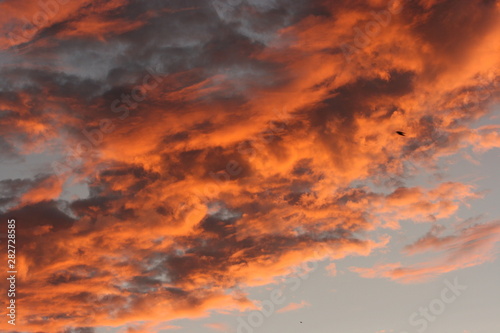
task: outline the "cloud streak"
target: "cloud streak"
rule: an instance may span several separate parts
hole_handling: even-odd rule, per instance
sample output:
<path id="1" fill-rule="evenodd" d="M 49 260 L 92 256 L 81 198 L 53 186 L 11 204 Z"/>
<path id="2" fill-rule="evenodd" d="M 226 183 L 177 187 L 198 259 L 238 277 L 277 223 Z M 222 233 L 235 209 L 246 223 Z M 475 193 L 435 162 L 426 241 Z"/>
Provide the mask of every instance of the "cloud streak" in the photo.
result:
<path id="1" fill-rule="evenodd" d="M 242 1 L 222 14 L 208 1 L 73 1 L 63 5 L 45 23 L 27 28 L 24 40 L 13 43 L 8 33 L 23 33 L 23 16 L 32 19 L 40 9 L 36 1 L 1 1 L 0 42 L 0 119 L 2 158 L 7 162 L 42 155 L 53 159 L 32 177 L 0 180 L 2 219 L 14 216 L 19 222 L 19 287 L 22 291 L 23 315 L 19 326 L 26 332 L 64 332 L 69 329 L 132 325 L 130 331 L 158 331 L 161 324 L 175 319 L 208 317 L 212 312 L 237 313 L 256 308 L 244 288 L 276 283 L 306 260 L 339 260 L 351 255 L 371 256 L 391 245 L 385 229 L 400 229 L 401 222 L 434 223 L 454 216 L 460 206 L 480 197 L 470 183 L 440 182 L 431 188 L 405 184 L 420 171 L 439 169 L 439 159 L 472 147 L 480 152 L 498 148 L 497 126 L 474 128 L 472 122 L 488 114 L 490 105 L 499 101 L 499 1 L 400 1 L 401 10 L 366 46 L 353 53 L 347 63 L 340 45 L 352 42 L 353 30 L 373 20 L 373 13 L 389 8 L 383 1 Z M 384 277 L 403 282 L 420 281 L 445 272 L 482 263 L 492 257 L 499 223 L 495 221 L 443 236 L 435 230 L 405 248 L 408 255 L 441 249 L 444 256 L 412 267 L 394 263 L 372 268 L 352 268 L 364 277 Z M 90 154 L 74 153 L 87 138 L 82 132 L 102 129 L 102 119 L 110 119 L 114 130 L 106 132 Z M 149 67 L 163 74 L 141 103 L 125 97 L 143 83 Z M 63 200 L 62 193 L 75 183 L 87 186 L 89 196 Z M 126 119 L 119 120 L 111 105 L 129 108 Z M 71 165 L 56 175 L 52 161 Z M 407 132 L 406 138 L 395 134 L 398 129 Z M 370 236 L 373 230 L 382 232 L 380 237 Z M 12 329 L 2 322 L 0 329 Z"/>

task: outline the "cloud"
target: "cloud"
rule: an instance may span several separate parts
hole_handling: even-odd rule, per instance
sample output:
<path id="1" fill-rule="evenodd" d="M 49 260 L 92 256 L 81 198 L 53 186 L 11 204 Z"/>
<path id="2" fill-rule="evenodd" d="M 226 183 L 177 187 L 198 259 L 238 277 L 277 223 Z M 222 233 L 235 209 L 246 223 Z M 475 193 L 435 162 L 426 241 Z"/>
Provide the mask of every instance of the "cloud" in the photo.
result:
<path id="1" fill-rule="evenodd" d="M 436 252 L 438 255 L 429 260 L 410 265 L 403 265 L 399 263 L 380 264 L 370 268 L 351 267 L 350 270 L 357 273 L 366 278 L 386 278 L 404 283 L 413 283 L 424 282 L 444 273 L 477 265 L 494 260 L 497 251 L 495 248 L 497 242 L 500 241 L 499 235 L 500 225 L 500 221 L 493 221 L 483 224 L 478 224 L 460 229 L 453 234 L 439 237 L 439 235 L 444 232 L 444 228 L 440 227 L 433 227 L 426 235 L 415 242 L 405 247 L 404 252 L 408 255 L 414 255 L 419 253 L 431 251 Z"/>
<path id="2" fill-rule="evenodd" d="M 21 196 L 21 204 L 32 203 L 56 199 L 58 198 L 62 191 L 62 184 L 61 180 L 54 176 L 47 178 L 43 180 L 38 184 L 27 192 Z"/>
<path id="3" fill-rule="evenodd" d="M 299 303 L 290 303 L 284 307 L 278 310 L 277 309 L 277 313 L 281 313 L 293 311 L 309 306 L 311 306 L 308 302 L 304 301 L 303 301 Z"/>
<path id="4" fill-rule="evenodd" d="M 328 274 L 329 275 L 335 277 L 337 274 L 337 270 L 336 265 L 335 263 L 331 263 L 325 268 Z"/>
<path id="5" fill-rule="evenodd" d="M 22 162 L 25 157 L 54 156 L 54 164 L 23 179 L 0 179 L 1 218 L 17 218 L 19 285 L 25 296 L 19 326 L 25 332 L 63 332 L 69 329 L 90 330 L 106 325 L 154 331 L 172 319 L 209 317 L 212 312 L 234 313 L 256 308 L 244 289 L 274 283 L 307 260 L 340 260 L 350 255 L 372 256 L 392 244 L 384 229 L 401 229 L 401 222 L 440 223 L 456 214 L 459 208 L 480 197 L 472 183 L 438 181 L 434 186 L 408 185 L 408 180 L 422 172 L 440 172 L 440 159 L 473 147 L 478 153 L 498 148 L 497 126 L 474 127 L 473 122 L 486 115 L 499 96 L 499 40 L 498 1 L 424 1 L 384 3 L 380 1 L 234 1 L 222 10 L 209 1 L 73 1 L 62 4 L 38 24 L 25 23 L 45 11 L 37 1 L 15 2 L 1 1 L 0 38 L 0 143 L 3 162 Z M 412 282 L 493 259 L 496 221 L 447 234 L 436 229 L 406 249 L 408 255 L 439 249 L 443 254 L 435 260 L 414 265 L 392 263 L 372 268 L 354 268 L 360 275 Z M 384 10 L 392 10 L 391 21 L 347 59 L 340 45 L 354 44 Z M 89 197 L 64 200 L 60 195 L 73 184 L 87 185 Z M 10 32 L 22 37 L 13 42 Z M 407 133 L 404 138 L 394 133 L 401 130 Z"/>
<path id="6" fill-rule="evenodd" d="M 209 328 L 215 331 L 224 332 L 228 332 L 230 331 L 230 327 L 227 324 L 223 323 L 206 323 L 208 324 L 204 324 L 204 326 Z"/>

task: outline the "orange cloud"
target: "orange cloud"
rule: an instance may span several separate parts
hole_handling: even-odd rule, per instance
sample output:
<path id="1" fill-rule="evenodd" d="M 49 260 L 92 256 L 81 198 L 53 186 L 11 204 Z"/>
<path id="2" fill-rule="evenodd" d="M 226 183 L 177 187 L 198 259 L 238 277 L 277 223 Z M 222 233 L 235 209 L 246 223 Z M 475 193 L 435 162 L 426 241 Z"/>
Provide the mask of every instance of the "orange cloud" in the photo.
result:
<path id="1" fill-rule="evenodd" d="M 281 313 L 293 311 L 309 306 L 311 306 L 308 302 L 304 301 L 303 301 L 299 303 L 290 303 L 284 307 L 278 310 L 277 309 L 277 313 Z"/>
<path id="2" fill-rule="evenodd" d="M 56 199 L 59 197 L 62 191 L 63 184 L 59 178 L 55 177 L 48 177 L 27 192 L 22 195 L 20 199 L 22 205 L 29 203 L 36 203 L 42 201 L 48 201 Z"/>
<path id="3" fill-rule="evenodd" d="M 228 332 L 230 331 L 230 327 L 226 324 L 222 323 L 206 323 L 208 324 L 204 324 L 204 326 L 216 331 L 223 332 Z"/>
<path id="4" fill-rule="evenodd" d="M 244 288 L 270 284 L 293 272 L 306 261 L 339 260 L 351 255 L 372 256 L 392 246 L 383 228 L 400 229 L 402 221 L 442 223 L 456 214 L 459 208 L 480 197 L 472 183 L 437 181 L 434 186 L 408 185 L 408 180 L 425 172 L 439 172 L 441 158 L 461 153 L 470 147 L 479 153 L 498 148 L 498 125 L 472 127 L 499 99 L 499 5 L 490 1 L 422 1 L 409 5 L 399 2 L 370 1 L 362 5 L 346 2 L 311 1 L 308 7 L 276 1 L 217 10 L 207 2 L 170 7 L 161 2 L 135 2 L 120 0 L 104 2 L 72 1 L 60 6 L 48 20 L 35 26 L 24 26 L 23 17 L 31 19 L 41 10 L 38 1 L 13 2 L 1 1 L 0 38 L 2 82 L 0 86 L 0 146 L 5 160 L 20 162 L 36 154 L 43 164 L 32 176 L 0 180 L 0 216 L 19 219 L 19 286 L 22 290 L 23 315 L 18 319 L 23 331 L 57 333 L 73 328 L 124 327 L 130 331 L 159 331 L 174 319 L 207 317 L 214 312 L 231 313 L 255 308 Z M 409 255 L 438 250 L 442 253 L 434 259 L 415 264 L 388 263 L 369 268 L 350 268 L 364 277 L 383 277 L 402 282 L 418 282 L 453 270 L 473 266 L 494 258 L 498 222 L 492 222 L 447 234 L 438 227 L 404 250 Z M 87 185 L 89 197 L 63 200 L 60 194 L 73 184 Z M 371 35 L 368 30 L 386 9 L 392 11 L 390 22 Z M 24 33 L 26 37 L 13 42 L 8 32 Z M 357 48 L 346 60 L 344 43 Z M 293 310 L 307 303 L 290 303 L 285 309 Z M 327 270 L 334 275 L 337 267 L 331 263 Z M 0 330 L 12 329 L 4 322 L 0 323 Z"/>
<path id="5" fill-rule="evenodd" d="M 495 247 L 496 243 L 500 240 L 500 221 L 493 221 L 485 224 L 480 224 L 467 228 L 461 229 L 454 235 L 440 237 L 436 234 L 442 233 L 442 228 L 434 228 L 426 235 L 413 244 L 409 245 L 405 248 L 405 252 L 410 255 L 431 250 L 441 252 L 436 258 L 426 261 L 406 266 L 399 263 L 380 264 L 370 268 L 351 267 L 350 270 L 359 274 L 365 278 L 386 278 L 404 283 L 416 283 L 423 282 L 445 273 L 456 270 L 474 266 L 493 260 L 496 254 Z"/>
<path id="6" fill-rule="evenodd" d="M 336 264 L 334 263 L 330 263 L 327 267 L 326 265 L 326 270 L 328 273 L 328 275 L 335 277 L 337 275 L 337 271 Z"/>

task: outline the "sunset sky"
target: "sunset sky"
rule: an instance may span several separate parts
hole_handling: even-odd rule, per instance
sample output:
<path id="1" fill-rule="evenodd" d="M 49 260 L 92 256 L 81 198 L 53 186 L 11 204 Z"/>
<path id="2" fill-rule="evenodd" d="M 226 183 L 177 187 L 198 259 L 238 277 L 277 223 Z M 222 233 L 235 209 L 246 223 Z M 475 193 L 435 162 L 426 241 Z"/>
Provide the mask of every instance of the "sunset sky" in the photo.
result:
<path id="1" fill-rule="evenodd" d="M 282 333 L 500 333 L 500 173 L 500 0 L 7 0 L 0 0 L 0 271 L 5 268 L 0 288 L 7 291 L 7 219 L 16 219 L 17 318 L 15 327 L 7 322 L 7 292 L 0 293 L 0 332 L 47 333 Z"/>

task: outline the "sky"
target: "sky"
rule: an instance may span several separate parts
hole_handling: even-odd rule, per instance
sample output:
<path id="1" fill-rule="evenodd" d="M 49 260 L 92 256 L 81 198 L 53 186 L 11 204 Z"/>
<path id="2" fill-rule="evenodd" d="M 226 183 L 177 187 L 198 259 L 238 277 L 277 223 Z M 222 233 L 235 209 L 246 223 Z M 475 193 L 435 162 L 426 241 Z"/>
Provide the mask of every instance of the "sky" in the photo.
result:
<path id="1" fill-rule="evenodd" d="M 1 0 L 0 9 L 0 259 L 5 270 L 0 280 L 2 313 L 0 332 L 33 333 L 162 333 L 215 332 L 240 333 L 308 332 L 319 333 L 495 333 L 499 331 L 500 173 L 500 0 L 75 0 Z M 8 322 L 7 233 L 10 219 L 15 219 L 16 326 Z"/>

